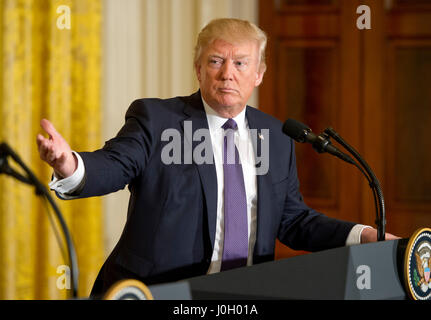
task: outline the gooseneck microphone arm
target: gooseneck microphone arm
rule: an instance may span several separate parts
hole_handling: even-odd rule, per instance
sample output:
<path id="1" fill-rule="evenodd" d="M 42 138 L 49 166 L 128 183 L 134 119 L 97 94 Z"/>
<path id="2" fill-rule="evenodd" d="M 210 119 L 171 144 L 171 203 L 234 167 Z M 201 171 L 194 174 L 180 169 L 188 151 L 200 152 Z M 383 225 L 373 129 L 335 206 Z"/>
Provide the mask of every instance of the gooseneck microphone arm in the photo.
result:
<path id="1" fill-rule="evenodd" d="M 378 206 L 376 208 L 376 220 L 375 222 L 377 226 L 377 241 L 385 241 L 385 227 L 386 223 L 385 212 L 385 203 L 382 190 L 379 181 L 367 163 L 356 150 L 345 141 L 333 128 L 330 127 L 324 130 L 324 132 L 334 139 L 354 156 L 356 160 L 360 163 L 370 177 L 371 181 L 369 179 L 370 187 L 372 188 L 375 199 L 377 195 L 378 202 Z"/>
<path id="2" fill-rule="evenodd" d="M 5 143 L 0 143 L 0 174 L 4 173 L 11 176 L 24 183 L 35 186 L 37 196 L 38 195 L 45 196 L 51 205 L 59 222 L 64 235 L 68 251 L 68 257 L 70 265 L 71 279 L 71 294 L 73 298 L 78 298 L 78 268 L 76 251 L 69 231 L 66 223 L 58 207 L 48 191 L 27 166 L 23 162 L 17 154 Z M 14 161 L 20 165 L 27 175 L 26 177 L 17 172 L 8 165 L 7 158 L 10 155 Z"/>
<path id="3" fill-rule="evenodd" d="M 320 153 L 327 152 L 347 162 L 356 166 L 366 178 L 373 192 L 374 202 L 376 212 L 377 240 L 381 241 L 385 240 L 385 227 L 386 223 L 385 216 L 385 206 L 382 189 L 378 180 L 369 166 L 356 150 L 344 141 L 334 129 L 330 128 L 325 129 L 323 133 L 316 136 L 309 127 L 302 123 L 293 119 L 288 119 L 284 124 L 282 130 L 284 133 L 296 141 L 302 143 L 306 142 L 311 144 L 316 151 Z M 330 143 L 330 137 L 334 138 L 339 143 L 353 155 L 357 162 L 348 155 L 342 152 Z"/>
<path id="4" fill-rule="evenodd" d="M 296 141 L 302 143 L 306 142 L 312 144 L 313 148 L 319 153 L 327 152 L 351 164 L 355 165 L 355 161 L 348 155 L 342 152 L 332 145 L 328 135 L 324 134 L 321 134 L 317 136 L 312 132 L 312 130 L 302 123 L 293 119 L 287 119 L 282 128 L 282 131 L 287 135 Z"/>

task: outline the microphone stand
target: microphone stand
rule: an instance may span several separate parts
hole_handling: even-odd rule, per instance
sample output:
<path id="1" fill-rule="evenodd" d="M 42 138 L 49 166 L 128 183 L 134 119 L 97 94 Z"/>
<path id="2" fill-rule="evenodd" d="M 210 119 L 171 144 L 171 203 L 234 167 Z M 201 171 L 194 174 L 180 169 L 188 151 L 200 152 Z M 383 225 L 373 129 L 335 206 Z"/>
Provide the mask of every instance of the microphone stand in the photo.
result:
<path id="1" fill-rule="evenodd" d="M 68 258 L 71 265 L 70 267 L 71 277 L 71 292 L 72 298 L 78 298 L 78 268 L 76 251 L 69 231 L 66 223 L 59 209 L 50 194 L 44 186 L 24 163 L 16 153 L 5 143 L 0 143 L 0 174 L 4 173 L 15 178 L 23 183 L 34 186 L 37 195 L 41 196 L 45 196 L 51 205 L 59 222 L 64 235 L 68 251 Z M 8 165 L 7 158 L 9 155 L 17 162 L 27 175 L 26 177 L 17 172 Z"/>
<path id="2" fill-rule="evenodd" d="M 356 150 L 345 141 L 333 128 L 329 127 L 323 131 L 335 140 L 352 154 L 355 158 L 362 166 L 368 175 L 366 175 L 368 181 L 373 193 L 375 203 L 376 211 L 376 220 L 375 222 L 377 226 L 377 241 L 385 241 L 385 227 L 386 223 L 385 216 L 385 204 L 382 190 L 379 181 L 369 166 Z M 362 169 L 361 171 L 363 174 L 364 172 Z M 360 168 L 359 166 L 356 167 Z"/>

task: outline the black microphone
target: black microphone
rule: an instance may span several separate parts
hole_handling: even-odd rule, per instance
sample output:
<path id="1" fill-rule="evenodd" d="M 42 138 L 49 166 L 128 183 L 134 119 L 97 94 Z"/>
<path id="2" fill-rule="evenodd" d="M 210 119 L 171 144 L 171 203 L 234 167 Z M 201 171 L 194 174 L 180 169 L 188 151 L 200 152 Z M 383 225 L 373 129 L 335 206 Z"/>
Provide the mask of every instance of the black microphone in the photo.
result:
<path id="1" fill-rule="evenodd" d="M 354 165 L 356 164 L 354 160 L 348 155 L 340 151 L 339 149 L 332 145 L 328 135 L 325 132 L 319 135 L 315 135 L 309 127 L 302 123 L 296 120 L 292 119 L 287 119 L 284 124 L 282 130 L 284 133 L 296 141 L 300 143 L 310 143 L 313 147 L 318 153 L 322 153 L 326 152 L 335 156 L 345 161 Z"/>
<path id="2" fill-rule="evenodd" d="M 8 161 L 8 156 L 12 156 L 13 153 L 10 148 L 6 143 L 1 143 L 0 146 L 0 174 L 4 173 L 5 174 L 13 177 L 22 182 L 26 184 L 32 185 L 32 181 L 28 178 L 22 175 L 10 167 Z"/>

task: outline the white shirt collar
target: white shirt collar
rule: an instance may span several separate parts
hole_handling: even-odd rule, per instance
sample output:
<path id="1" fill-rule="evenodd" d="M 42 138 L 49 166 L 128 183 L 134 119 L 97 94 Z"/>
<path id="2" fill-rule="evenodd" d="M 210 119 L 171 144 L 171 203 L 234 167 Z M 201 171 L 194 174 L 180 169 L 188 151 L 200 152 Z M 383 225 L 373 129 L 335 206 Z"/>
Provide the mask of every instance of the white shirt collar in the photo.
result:
<path id="1" fill-rule="evenodd" d="M 216 131 L 221 128 L 228 118 L 221 117 L 214 109 L 209 106 L 203 98 L 202 99 L 208 122 L 209 128 L 212 131 Z M 245 118 L 246 111 L 246 107 L 244 107 L 242 111 L 235 117 L 233 119 L 237 124 L 239 133 L 245 129 L 247 129 L 246 116 Z"/>

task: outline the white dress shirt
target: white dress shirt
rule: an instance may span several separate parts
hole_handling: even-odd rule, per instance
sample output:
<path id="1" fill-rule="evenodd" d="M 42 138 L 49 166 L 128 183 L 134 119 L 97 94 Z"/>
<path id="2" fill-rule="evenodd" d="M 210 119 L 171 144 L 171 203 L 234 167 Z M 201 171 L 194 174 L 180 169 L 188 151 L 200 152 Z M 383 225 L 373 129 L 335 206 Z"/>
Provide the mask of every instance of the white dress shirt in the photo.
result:
<path id="1" fill-rule="evenodd" d="M 247 265 L 253 265 L 253 254 L 256 238 L 257 214 L 257 184 L 254 151 L 247 120 L 245 116 L 246 107 L 237 116 L 233 118 L 237 124 L 238 128 L 234 133 L 234 140 L 240 157 L 243 173 L 247 204 L 248 234 L 248 254 Z M 223 148 L 224 130 L 222 126 L 229 119 L 221 117 L 204 101 L 203 101 L 210 132 L 217 177 L 217 215 L 215 239 L 211 262 L 208 273 L 212 273 L 219 272 L 221 267 L 223 249 L 224 233 L 224 189 L 223 166 Z"/>
<path id="2" fill-rule="evenodd" d="M 257 186 L 256 171 L 254 153 L 252 142 L 247 120 L 245 116 L 246 108 L 244 108 L 241 113 L 234 118 L 238 126 L 238 130 L 235 131 L 234 140 L 239 153 L 242 166 L 247 202 L 248 233 L 249 247 L 247 265 L 253 265 L 253 253 L 256 239 L 257 217 Z M 227 121 L 227 118 L 220 117 L 204 100 L 203 102 L 210 132 L 215 164 L 217 179 L 217 214 L 215 239 L 212 257 L 208 273 L 220 272 L 223 249 L 224 231 L 224 209 L 223 205 L 224 201 L 223 191 L 224 187 L 222 155 L 224 131 L 221 126 Z M 73 175 L 64 179 L 58 179 L 54 174 L 52 180 L 49 184 L 50 188 L 58 193 L 61 198 L 68 199 L 77 198 L 70 195 L 78 188 L 84 177 L 85 173 L 85 166 L 83 161 L 79 154 L 75 152 L 74 153 L 78 160 L 78 165 L 77 169 Z M 346 240 L 346 245 L 360 244 L 361 233 L 364 228 L 371 228 L 368 226 L 357 224 L 351 230 Z"/>

